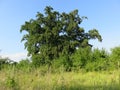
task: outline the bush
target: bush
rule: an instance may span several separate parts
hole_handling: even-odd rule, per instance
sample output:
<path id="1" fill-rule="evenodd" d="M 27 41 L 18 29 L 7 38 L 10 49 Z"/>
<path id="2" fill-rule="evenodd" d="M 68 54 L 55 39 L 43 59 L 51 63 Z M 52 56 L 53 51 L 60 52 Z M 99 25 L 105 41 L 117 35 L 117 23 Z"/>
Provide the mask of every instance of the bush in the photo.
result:
<path id="1" fill-rule="evenodd" d="M 112 67 L 117 69 L 120 68 L 120 46 L 116 47 L 111 49 L 110 62 L 111 65 L 115 67 Z"/>
<path id="2" fill-rule="evenodd" d="M 8 58 L 4 58 L 0 57 L 0 70 L 6 66 L 4 65 L 9 65 L 10 63 Z"/>
<path id="3" fill-rule="evenodd" d="M 91 53 L 91 60 L 90 58 L 86 65 L 85 69 L 88 71 L 96 71 L 107 70 L 107 69 L 109 66 L 108 62 L 109 60 L 109 55 L 105 50 L 105 49 L 100 50 L 98 49 L 94 49 Z"/>
<path id="4" fill-rule="evenodd" d="M 72 65 L 72 61 L 69 55 L 63 56 L 63 55 L 58 58 L 59 59 L 54 59 L 52 63 L 52 67 L 55 69 L 60 69 L 61 68 L 65 70 L 63 71 L 71 71 Z"/>
<path id="5" fill-rule="evenodd" d="M 28 71 L 30 71 L 32 67 L 30 60 L 26 59 L 25 60 L 21 60 L 17 65 L 17 68 L 21 70 Z"/>
<path id="6" fill-rule="evenodd" d="M 45 64 L 45 62 L 44 58 L 40 55 L 36 55 L 32 56 L 32 66 L 36 67 L 40 67 L 40 66 Z"/>
<path id="7" fill-rule="evenodd" d="M 90 57 L 91 53 L 91 48 L 89 47 L 85 48 L 80 48 L 76 50 L 76 51 L 71 57 L 73 64 L 73 68 L 75 69 L 79 68 L 77 69 L 84 68 L 86 64 L 88 61 L 89 59 L 90 61 L 91 55 Z"/>

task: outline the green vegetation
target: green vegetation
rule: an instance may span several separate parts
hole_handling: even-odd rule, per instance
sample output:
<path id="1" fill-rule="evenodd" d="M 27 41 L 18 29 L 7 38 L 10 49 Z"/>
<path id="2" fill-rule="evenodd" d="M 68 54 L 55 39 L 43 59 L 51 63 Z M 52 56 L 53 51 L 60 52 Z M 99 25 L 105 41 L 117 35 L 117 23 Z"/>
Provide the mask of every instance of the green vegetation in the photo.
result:
<path id="1" fill-rule="evenodd" d="M 32 58 L 32 61 L 36 67 L 41 65 L 48 64 L 50 67 L 52 63 L 55 59 L 63 60 L 58 58 L 64 57 L 64 61 L 63 62 L 66 68 L 66 71 L 68 68 L 68 71 L 70 66 L 71 68 L 72 63 L 69 57 L 77 51 L 77 48 L 84 48 L 88 47 L 91 48 L 92 46 L 93 45 L 89 44 L 89 40 L 93 39 L 97 39 L 100 41 L 102 41 L 101 35 L 99 34 L 98 30 L 94 29 L 87 32 L 79 25 L 82 23 L 83 19 L 88 18 L 86 17 L 80 17 L 78 14 L 78 10 L 75 10 L 69 13 L 64 13 L 66 12 L 60 13 L 58 11 L 54 11 L 52 7 L 48 6 L 45 9 L 45 13 L 43 14 L 39 12 L 38 12 L 36 16 L 36 19 L 31 19 L 30 21 L 26 21 L 24 25 L 21 26 L 21 28 L 20 32 L 26 31 L 26 34 L 23 36 L 22 41 L 25 41 L 25 48 L 27 49 L 28 53 Z M 60 62 L 62 62 L 61 60 Z"/>
<path id="2" fill-rule="evenodd" d="M 119 90 L 120 88 L 120 77 L 119 58 L 119 47 L 114 47 L 116 48 L 113 48 L 110 54 L 106 52 L 103 48 L 102 50 L 96 49 L 92 50 L 92 51 L 88 48 L 83 49 L 83 48 L 78 49 L 76 53 L 75 53 L 70 57 L 72 61 L 71 60 L 72 64 L 70 68 L 69 66 L 69 72 L 66 70 L 68 70 L 68 68 L 64 57 L 62 57 L 57 60 L 53 60 L 51 67 L 50 68 L 48 64 L 37 67 L 35 67 L 31 61 L 27 59 L 25 60 L 23 60 L 18 63 L 12 63 L 2 64 L 2 67 L 0 71 L 0 90 Z"/>
<path id="3" fill-rule="evenodd" d="M 0 90 L 119 90 L 120 88 L 120 71 L 118 70 L 111 71 L 107 71 L 95 72 L 96 71 L 90 72 L 81 71 L 73 72 L 65 72 L 61 69 L 62 70 L 57 71 L 57 73 L 50 71 L 48 73 L 47 68 L 44 67 L 44 68 L 41 67 L 28 72 L 27 71 L 23 71 L 15 68 L 1 70 L 0 73 Z"/>
<path id="4" fill-rule="evenodd" d="M 109 53 L 104 49 L 93 49 L 91 44 L 89 44 L 89 40 L 93 39 L 97 39 L 102 42 L 102 38 L 98 31 L 99 30 L 94 29 L 87 32 L 79 25 L 86 17 L 79 17 L 78 12 L 78 10 L 75 10 L 69 13 L 64 13 L 66 12 L 61 13 L 54 11 L 52 7 L 46 7 L 45 10 L 45 14 L 40 13 L 38 12 L 35 20 L 33 19 L 32 19 L 21 26 L 21 32 L 26 31 L 27 33 L 23 36 L 22 41 L 25 41 L 25 48 L 27 49 L 28 53 L 28 55 L 32 58 L 28 59 L 22 60 L 19 62 L 14 62 L 7 58 L 4 58 L 0 57 L 0 90 L 120 90 L 120 46 L 111 49 L 111 53 Z"/>

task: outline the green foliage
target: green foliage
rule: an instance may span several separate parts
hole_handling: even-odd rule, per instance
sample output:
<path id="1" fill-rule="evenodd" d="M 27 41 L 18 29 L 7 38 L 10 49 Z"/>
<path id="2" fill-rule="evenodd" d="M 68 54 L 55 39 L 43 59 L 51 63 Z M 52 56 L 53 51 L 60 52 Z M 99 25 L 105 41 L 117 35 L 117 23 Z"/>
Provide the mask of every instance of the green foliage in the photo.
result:
<path id="1" fill-rule="evenodd" d="M 91 56 L 91 48 L 89 47 L 85 47 L 87 48 L 80 48 L 76 50 L 76 51 L 71 57 L 73 64 L 73 65 L 74 70 L 76 68 L 80 69 L 85 67 L 86 64 L 91 58 L 90 54 Z"/>
<path id="2" fill-rule="evenodd" d="M 52 64 L 52 68 L 58 70 L 59 69 L 63 69 L 63 71 L 71 71 L 72 65 L 73 64 L 71 58 L 68 58 L 71 56 L 63 56 L 65 55 L 62 56 L 57 59 L 53 60 Z"/>
<path id="3" fill-rule="evenodd" d="M 76 48 L 83 48 L 88 46 L 92 46 L 89 44 L 89 40 L 94 39 L 98 39 L 99 41 L 103 41 L 102 40 L 101 36 L 96 29 L 91 30 L 87 32 L 82 28 L 81 29 L 80 25 L 85 17 L 83 18 L 78 15 L 78 10 L 75 10 L 69 13 L 64 13 L 66 12 L 60 13 L 58 11 L 54 11 L 52 7 L 48 6 L 45 9 L 45 13 L 43 14 L 39 12 L 37 13 L 36 18 L 37 19 L 31 19 L 30 21 L 26 21 L 24 25 L 21 26 L 21 28 L 20 32 L 24 31 L 28 32 L 23 36 L 22 41 L 25 41 L 25 48 L 27 49 L 28 53 L 28 55 L 32 56 L 33 63 L 37 66 L 42 65 L 45 63 L 51 65 L 51 62 L 56 59 L 64 55 L 66 59 L 65 59 L 64 63 L 65 62 L 64 66 L 68 67 L 71 66 L 71 61 L 69 56 L 71 56 L 76 50 Z"/>
<path id="4" fill-rule="evenodd" d="M 68 59 L 67 58 L 62 56 L 62 57 L 56 60 L 55 59 L 52 65 L 55 67 L 56 67 L 56 69 L 63 66 L 65 70 L 66 68 L 67 70 L 65 71 L 69 70 L 78 71 L 81 69 L 88 71 L 100 71 L 107 70 L 111 69 L 111 66 L 109 61 L 110 57 L 109 53 L 106 51 L 104 50 L 106 49 L 99 50 L 101 49 L 95 49 L 91 50 L 91 47 L 87 47 L 85 48 L 81 48 L 77 49 L 75 53 L 68 57 L 70 58 Z M 68 61 L 66 60 L 70 60 L 71 61 Z"/>
<path id="5" fill-rule="evenodd" d="M 0 70 L 5 67 L 5 66 L 10 64 L 10 60 L 8 58 L 4 58 L 0 57 Z"/>
<path id="6" fill-rule="evenodd" d="M 98 49 L 94 49 L 91 53 L 91 57 L 90 55 L 91 59 L 89 59 L 85 68 L 87 71 L 96 71 L 107 70 L 107 69 L 109 66 L 108 62 L 109 60 L 109 55 L 104 49 L 100 50 Z"/>
<path id="7" fill-rule="evenodd" d="M 4 64 L 8 64 L 9 62 L 8 58 L 0 58 L 0 65 Z"/>
<path id="8" fill-rule="evenodd" d="M 87 48 L 80 48 L 71 56 L 73 64 L 73 69 L 76 70 L 85 69 L 87 71 L 96 71 L 107 70 L 109 66 L 109 62 L 108 64 L 109 60 L 109 55 L 103 48 L 102 50 L 96 49 L 91 50 L 91 48 L 89 47 L 85 47 Z"/>
<path id="9" fill-rule="evenodd" d="M 14 78 L 12 77 L 8 77 L 6 80 L 6 86 L 10 88 L 15 89 L 17 84 Z"/>
<path id="10" fill-rule="evenodd" d="M 30 70 L 33 68 L 31 63 L 29 59 L 25 59 L 23 60 L 22 60 L 15 66 L 16 68 L 26 72 L 32 71 Z"/>
<path id="11" fill-rule="evenodd" d="M 114 66 L 114 68 L 119 68 L 120 66 L 120 46 L 116 47 L 111 49 L 110 64 L 112 64 L 110 65 Z"/>
<path id="12" fill-rule="evenodd" d="M 40 55 L 33 55 L 32 60 L 32 66 L 37 67 L 38 67 L 45 64 L 45 62 L 44 58 Z"/>
<path id="13" fill-rule="evenodd" d="M 19 67 L 28 67 L 30 64 L 30 60 L 26 59 L 25 60 L 21 60 L 18 64 Z"/>

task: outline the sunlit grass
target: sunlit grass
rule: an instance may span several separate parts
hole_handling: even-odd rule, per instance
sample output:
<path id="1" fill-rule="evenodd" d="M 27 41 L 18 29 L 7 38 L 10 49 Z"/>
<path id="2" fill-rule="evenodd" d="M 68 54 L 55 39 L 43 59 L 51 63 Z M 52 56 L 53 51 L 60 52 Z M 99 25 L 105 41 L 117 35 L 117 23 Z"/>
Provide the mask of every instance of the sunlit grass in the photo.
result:
<path id="1" fill-rule="evenodd" d="M 40 69 L 33 70 L 29 72 L 25 72 L 20 70 L 15 69 L 12 69 L 8 70 L 1 70 L 0 73 L 0 90 L 120 90 L 120 84 L 119 86 L 120 80 L 120 71 L 118 70 L 111 71 L 97 72 L 81 72 L 83 71 L 77 72 L 63 72 L 63 71 L 55 73 L 47 72 L 45 72 Z M 7 81 L 9 81 L 8 77 L 11 77 L 15 82 L 10 82 L 10 85 L 6 84 Z M 12 87 L 8 87 L 11 85 L 11 86 L 15 84 L 16 85 Z"/>

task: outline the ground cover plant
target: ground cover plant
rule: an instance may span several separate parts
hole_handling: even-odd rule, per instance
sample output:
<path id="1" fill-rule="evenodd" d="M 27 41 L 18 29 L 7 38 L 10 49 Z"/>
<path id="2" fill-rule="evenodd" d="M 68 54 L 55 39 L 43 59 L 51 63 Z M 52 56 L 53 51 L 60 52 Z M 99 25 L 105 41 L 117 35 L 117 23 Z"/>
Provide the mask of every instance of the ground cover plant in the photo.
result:
<path id="1" fill-rule="evenodd" d="M 120 88 L 120 70 L 107 71 L 95 72 L 96 71 L 88 72 L 83 71 L 73 72 L 68 72 L 62 71 L 62 69 L 58 72 L 56 73 L 48 72 L 46 68 L 46 71 L 45 68 L 39 68 L 28 72 L 27 70 L 25 73 L 25 71 L 14 69 L 5 69 L 0 71 L 0 89 L 3 90 L 119 90 Z"/>

